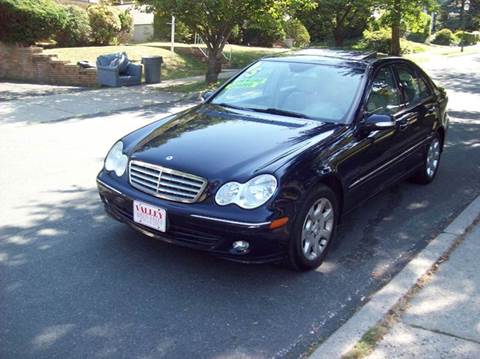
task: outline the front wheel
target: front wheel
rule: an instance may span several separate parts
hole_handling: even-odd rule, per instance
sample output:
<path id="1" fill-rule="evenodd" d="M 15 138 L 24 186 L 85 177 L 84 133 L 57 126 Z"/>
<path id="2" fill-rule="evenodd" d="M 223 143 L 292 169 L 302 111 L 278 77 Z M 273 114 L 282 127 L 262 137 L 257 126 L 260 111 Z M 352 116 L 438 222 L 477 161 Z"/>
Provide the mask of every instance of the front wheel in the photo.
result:
<path id="1" fill-rule="evenodd" d="M 414 182 L 422 184 L 428 184 L 432 182 L 435 177 L 437 173 L 440 162 L 441 154 L 441 141 L 437 133 L 430 143 L 428 147 L 424 161 L 422 166 L 415 174 L 412 178 Z"/>
<path id="2" fill-rule="evenodd" d="M 335 236 L 338 217 L 338 205 L 335 193 L 328 186 L 321 185 L 315 192 L 309 195 L 295 221 L 292 237 L 290 241 L 289 256 L 289 260 L 290 266 L 297 270 L 305 271 L 315 269 L 321 265 Z"/>

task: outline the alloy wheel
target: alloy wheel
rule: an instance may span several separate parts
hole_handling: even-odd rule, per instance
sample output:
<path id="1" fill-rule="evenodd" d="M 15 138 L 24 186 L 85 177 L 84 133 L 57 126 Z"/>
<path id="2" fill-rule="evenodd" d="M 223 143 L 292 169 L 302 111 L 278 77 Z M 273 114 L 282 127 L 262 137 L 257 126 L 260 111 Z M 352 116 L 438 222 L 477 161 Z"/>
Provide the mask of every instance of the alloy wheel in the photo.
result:
<path id="1" fill-rule="evenodd" d="M 326 198 L 320 198 L 312 205 L 305 218 L 302 230 L 302 248 L 304 257 L 311 261 L 317 259 L 322 254 L 331 238 L 334 227 L 334 211 L 332 203 Z"/>
<path id="2" fill-rule="evenodd" d="M 433 177 L 438 167 L 440 156 L 440 142 L 438 138 L 435 138 L 431 143 L 429 147 L 427 155 L 426 170 L 427 174 L 430 178 Z"/>

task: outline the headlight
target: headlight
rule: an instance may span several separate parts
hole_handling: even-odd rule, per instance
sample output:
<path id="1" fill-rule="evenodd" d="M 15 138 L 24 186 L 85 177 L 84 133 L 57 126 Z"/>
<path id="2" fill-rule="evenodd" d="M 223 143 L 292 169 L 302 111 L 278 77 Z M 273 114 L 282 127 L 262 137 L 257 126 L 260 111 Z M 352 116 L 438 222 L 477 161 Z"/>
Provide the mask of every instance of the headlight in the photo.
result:
<path id="1" fill-rule="evenodd" d="M 113 146 L 107 155 L 105 162 L 105 169 L 108 171 L 114 171 L 118 177 L 122 176 L 125 172 L 127 165 L 128 161 L 128 157 L 123 154 L 123 143 L 120 141 Z"/>
<path id="2" fill-rule="evenodd" d="M 277 180 L 273 175 L 265 174 L 253 178 L 246 183 L 230 182 L 223 185 L 217 192 L 215 198 L 216 203 L 223 206 L 234 203 L 245 209 L 251 209 L 259 207 L 268 201 L 274 193 L 277 187 Z"/>

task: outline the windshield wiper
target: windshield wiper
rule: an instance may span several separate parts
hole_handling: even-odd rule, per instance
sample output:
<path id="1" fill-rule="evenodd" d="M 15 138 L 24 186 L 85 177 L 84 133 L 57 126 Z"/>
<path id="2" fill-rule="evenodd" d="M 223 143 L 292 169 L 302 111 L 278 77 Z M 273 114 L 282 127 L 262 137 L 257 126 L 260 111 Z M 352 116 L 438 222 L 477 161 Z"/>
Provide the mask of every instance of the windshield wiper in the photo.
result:
<path id="1" fill-rule="evenodd" d="M 299 118 L 311 119 L 311 117 L 301 113 L 290 111 L 274 108 L 268 108 L 264 109 L 256 108 L 248 108 L 248 110 L 251 110 L 257 112 L 267 113 L 272 114 L 281 115 Z"/>
<path id="2" fill-rule="evenodd" d="M 213 104 L 218 106 L 230 108 L 242 110 L 245 110 L 245 108 L 240 106 L 233 105 L 226 103 L 213 103 Z"/>

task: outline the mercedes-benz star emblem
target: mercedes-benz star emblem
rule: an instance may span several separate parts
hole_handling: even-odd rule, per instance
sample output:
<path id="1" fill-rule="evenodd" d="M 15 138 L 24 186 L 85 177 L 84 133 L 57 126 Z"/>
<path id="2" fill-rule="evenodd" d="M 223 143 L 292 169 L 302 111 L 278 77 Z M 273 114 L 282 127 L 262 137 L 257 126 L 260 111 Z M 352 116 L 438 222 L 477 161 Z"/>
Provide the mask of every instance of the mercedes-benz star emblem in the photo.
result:
<path id="1" fill-rule="evenodd" d="M 170 155 L 165 158 L 167 161 L 171 161 L 173 158 L 174 157 Z"/>

